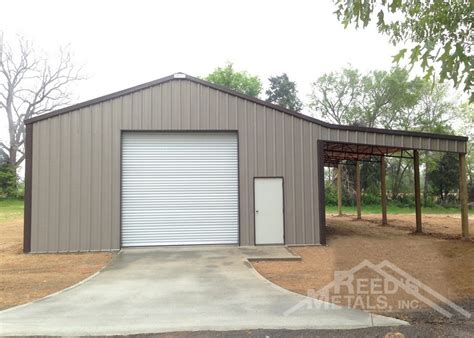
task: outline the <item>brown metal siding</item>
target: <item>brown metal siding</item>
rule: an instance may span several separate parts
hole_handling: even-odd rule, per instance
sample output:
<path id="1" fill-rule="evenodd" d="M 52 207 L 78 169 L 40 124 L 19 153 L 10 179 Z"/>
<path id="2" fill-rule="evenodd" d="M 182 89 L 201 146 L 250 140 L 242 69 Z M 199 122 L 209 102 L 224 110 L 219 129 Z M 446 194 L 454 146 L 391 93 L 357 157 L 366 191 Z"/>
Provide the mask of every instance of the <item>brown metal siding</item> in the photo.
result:
<path id="1" fill-rule="evenodd" d="M 34 123 L 33 143 L 32 204 L 32 252 L 111 250 L 120 248 L 120 130 L 238 130 L 239 137 L 240 211 L 240 245 L 254 245 L 254 223 L 253 176 L 283 176 L 285 184 L 285 231 L 287 244 L 319 244 L 319 224 L 317 148 L 316 142 L 320 127 L 312 123 L 241 98 L 186 80 L 175 80 L 74 111 Z"/>

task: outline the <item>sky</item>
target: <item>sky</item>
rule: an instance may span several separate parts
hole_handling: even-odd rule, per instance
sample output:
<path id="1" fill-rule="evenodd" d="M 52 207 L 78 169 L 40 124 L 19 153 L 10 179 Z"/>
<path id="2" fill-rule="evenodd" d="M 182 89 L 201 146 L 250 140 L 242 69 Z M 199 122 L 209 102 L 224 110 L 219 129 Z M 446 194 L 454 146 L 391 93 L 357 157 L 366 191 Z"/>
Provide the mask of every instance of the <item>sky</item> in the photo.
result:
<path id="1" fill-rule="evenodd" d="M 71 87 L 74 102 L 79 102 L 179 72 L 195 76 L 204 76 L 228 62 L 233 62 L 236 70 L 244 70 L 261 78 L 266 86 L 268 77 L 286 72 L 291 80 L 296 81 L 301 99 L 307 104 L 311 83 L 324 73 L 337 70 L 350 64 L 364 71 L 376 69 L 388 69 L 392 66 L 391 59 L 397 49 L 389 44 L 386 37 L 377 33 L 374 26 L 364 30 L 344 29 L 334 14 L 335 6 L 331 0 L 255 1 L 214 1 L 210 0 L 188 1 L 181 0 L 175 1 L 44 1 L 0 0 L 0 31 L 4 32 L 4 42 L 12 42 L 20 35 L 33 42 L 37 50 L 41 50 L 53 59 L 61 46 L 69 45 L 74 53 L 75 64 L 82 66 L 88 78 Z M 0 139 L 5 140 L 7 136 L 5 116 L 0 116 Z"/>
<path id="2" fill-rule="evenodd" d="M 75 87 L 77 99 L 83 100 L 152 80 L 180 71 L 196 76 L 204 76 L 227 61 L 233 62 L 238 70 L 245 70 L 263 79 L 284 72 L 297 82 L 303 101 L 310 91 L 310 83 L 326 72 L 336 70 L 349 64 L 364 70 L 391 68 L 391 55 L 396 54 L 396 49 L 387 42 L 387 38 L 378 34 L 373 27 L 365 30 L 344 29 L 334 14 L 335 7 L 331 0 L 309 1 L 300 0 L 286 1 L 207 1 L 46 1 L 1 0 L 0 29 L 4 31 L 6 40 L 12 40 L 18 34 L 34 41 L 36 47 L 53 56 L 60 46 L 69 44 L 74 52 L 76 63 L 83 66 L 89 78 Z"/>

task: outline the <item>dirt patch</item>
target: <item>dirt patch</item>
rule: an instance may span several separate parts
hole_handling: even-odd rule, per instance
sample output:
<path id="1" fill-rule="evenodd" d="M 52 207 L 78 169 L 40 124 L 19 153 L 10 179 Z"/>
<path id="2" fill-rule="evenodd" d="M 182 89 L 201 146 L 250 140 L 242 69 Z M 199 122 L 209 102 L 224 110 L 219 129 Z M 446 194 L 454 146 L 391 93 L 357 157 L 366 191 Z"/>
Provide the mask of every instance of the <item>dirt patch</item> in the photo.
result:
<path id="1" fill-rule="evenodd" d="M 101 269 L 110 261 L 114 254 L 110 253 L 85 253 L 63 254 L 23 254 L 22 250 L 23 222 L 19 219 L 0 223 L 0 310 L 32 301 L 41 298 L 70 286 L 86 278 Z"/>
<path id="2" fill-rule="evenodd" d="M 285 288 L 301 294 L 308 294 L 308 290 L 318 290 L 334 280 L 334 271 L 347 271 L 367 259 L 376 265 L 386 259 L 450 300 L 465 303 L 471 312 L 474 295 L 474 241 L 448 240 L 440 237 L 454 238 L 454 232 L 460 230 L 459 218 L 443 216 L 425 216 L 426 229 L 435 232 L 436 236 L 413 234 L 414 226 L 411 222 L 410 215 L 390 215 L 391 226 L 382 227 L 375 216 L 366 216 L 369 220 L 356 221 L 353 216 L 328 216 L 328 246 L 294 247 L 290 249 L 303 258 L 300 262 L 255 262 L 254 266 L 264 277 Z M 415 319 L 430 322 L 437 321 L 441 315 L 435 315 L 420 302 L 420 309 L 416 310 L 399 311 L 396 316 L 405 320 Z M 342 298 L 338 303 L 346 306 L 357 307 L 351 300 Z M 360 270 L 361 277 L 371 278 L 370 271 Z M 379 311 L 375 309 L 370 312 L 387 314 L 386 309 Z"/>
<path id="3" fill-rule="evenodd" d="M 423 231 L 424 233 L 431 236 L 446 239 L 461 239 L 461 218 L 460 214 L 455 214 L 445 215 L 439 214 L 441 215 L 422 215 Z M 415 231 L 416 226 L 415 215 L 413 214 L 403 214 L 399 215 L 388 215 L 388 226 L 409 231 Z M 369 214 L 362 216 L 364 220 L 380 224 L 380 215 Z M 470 229 L 472 229 L 470 236 L 471 240 L 474 240 L 474 235 L 472 231 L 474 231 L 474 220 L 472 216 L 469 223 L 470 225 Z"/>

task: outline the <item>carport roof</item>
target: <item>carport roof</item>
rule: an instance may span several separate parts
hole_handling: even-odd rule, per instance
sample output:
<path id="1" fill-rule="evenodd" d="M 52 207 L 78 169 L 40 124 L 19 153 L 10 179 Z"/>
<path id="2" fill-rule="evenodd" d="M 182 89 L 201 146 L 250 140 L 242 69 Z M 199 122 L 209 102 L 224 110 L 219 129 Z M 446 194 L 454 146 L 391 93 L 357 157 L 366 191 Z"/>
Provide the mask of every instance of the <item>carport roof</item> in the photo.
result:
<path id="1" fill-rule="evenodd" d="M 379 162 L 381 156 L 392 156 L 396 153 L 400 153 L 395 157 L 402 158 L 412 158 L 412 155 L 407 150 L 402 148 L 389 146 L 370 145 L 336 142 L 326 141 L 323 146 L 324 152 L 324 162 L 325 166 L 336 166 L 343 161 L 353 162 L 358 161 Z"/>
<path id="2" fill-rule="evenodd" d="M 467 142 L 468 138 L 463 136 L 406 131 L 363 127 L 331 124 L 304 114 L 299 113 L 264 101 L 257 98 L 246 95 L 216 84 L 182 73 L 176 73 L 165 77 L 123 90 L 70 106 L 45 114 L 25 120 L 25 124 L 30 124 L 96 104 L 129 94 L 173 80 L 180 80 L 185 79 L 241 98 L 293 116 L 325 127 L 331 129 L 342 130 L 377 133 L 381 134 L 405 136 L 424 137 Z"/>

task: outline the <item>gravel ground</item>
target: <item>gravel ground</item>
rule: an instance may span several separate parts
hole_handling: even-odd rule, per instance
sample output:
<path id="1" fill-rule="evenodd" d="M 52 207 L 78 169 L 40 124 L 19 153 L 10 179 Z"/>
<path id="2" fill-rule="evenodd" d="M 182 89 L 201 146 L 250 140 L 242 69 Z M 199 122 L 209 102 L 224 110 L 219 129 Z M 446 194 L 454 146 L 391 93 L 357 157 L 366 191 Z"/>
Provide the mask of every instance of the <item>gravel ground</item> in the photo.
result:
<path id="1" fill-rule="evenodd" d="M 258 272 L 271 281 L 280 286 L 298 293 L 305 294 L 311 289 L 317 290 L 334 280 L 334 271 L 347 271 L 366 259 L 376 264 L 387 259 L 422 282 L 471 313 L 473 317 L 467 319 L 460 315 L 447 319 L 422 303 L 417 310 L 405 310 L 395 309 L 389 312 L 384 309 L 370 311 L 406 320 L 411 323 L 411 327 L 402 327 L 392 330 L 384 328 L 375 328 L 346 331 L 330 331 L 272 332 L 270 336 L 304 337 L 309 336 L 383 336 L 390 331 L 398 331 L 407 336 L 474 336 L 474 240 L 466 241 L 459 240 L 455 233 L 459 230 L 459 218 L 451 216 L 440 215 L 425 217 L 427 235 L 413 235 L 414 221 L 412 215 L 390 215 L 390 226 L 381 227 L 376 215 L 366 215 L 364 220 L 358 221 L 351 216 L 328 216 L 328 246 L 320 247 L 295 247 L 290 249 L 302 257 L 302 262 L 269 262 L 262 261 L 253 263 Z M 356 277 L 373 278 L 369 271 L 361 271 Z M 269 332 L 252 332 L 250 336 L 265 335 Z M 342 299 L 341 305 L 352 306 Z M 399 295 L 403 300 L 407 295 Z"/>
<path id="2" fill-rule="evenodd" d="M 23 232 L 23 223 L 21 219 L 11 219 L 0 223 L 0 310 L 30 302 L 61 290 L 77 283 L 95 273 L 107 264 L 114 255 L 113 253 L 81 253 L 59 254 L 23 254 L 22 250 Z"/>

